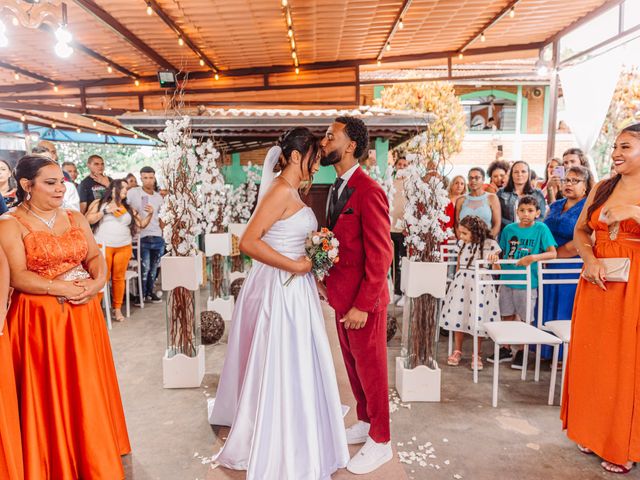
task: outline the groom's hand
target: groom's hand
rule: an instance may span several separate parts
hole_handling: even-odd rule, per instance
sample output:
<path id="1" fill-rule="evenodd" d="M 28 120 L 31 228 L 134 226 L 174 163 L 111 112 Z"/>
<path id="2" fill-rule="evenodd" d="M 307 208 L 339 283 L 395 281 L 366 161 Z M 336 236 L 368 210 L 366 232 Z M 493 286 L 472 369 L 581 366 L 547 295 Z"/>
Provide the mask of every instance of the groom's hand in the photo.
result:
<path id="1" fill-rule="evenodd" d="M 368 317 L 368 313 L 361 311 L 354 307 L 352 307 L 349 311 L 339 322 L 344 323 L 345 329 L 360 329 L 364 327 L 366 323 Z"/>

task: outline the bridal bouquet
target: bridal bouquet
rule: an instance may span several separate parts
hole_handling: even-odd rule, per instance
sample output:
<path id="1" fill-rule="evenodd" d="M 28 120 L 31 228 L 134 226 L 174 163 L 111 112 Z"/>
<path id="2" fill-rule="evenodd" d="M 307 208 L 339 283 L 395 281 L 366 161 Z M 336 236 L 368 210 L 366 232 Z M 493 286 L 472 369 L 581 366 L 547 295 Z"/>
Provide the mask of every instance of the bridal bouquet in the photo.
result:
<path id="1" fill-rule="evenodd" d="M 334 233 L 326 228 L 322 228 L 320 232 L 312 232 L 308 237 L 305 243 L 305 249 L 307 256 L 312 261 L 312 272 L 317 279 L 321 281 L 329 275 L 329 271 L 335 264 L 339 262 L 339 242 L 335 237 Z M 285 286 L 289 285 L 297 275 L 294 274 L 286 281 Z"/>

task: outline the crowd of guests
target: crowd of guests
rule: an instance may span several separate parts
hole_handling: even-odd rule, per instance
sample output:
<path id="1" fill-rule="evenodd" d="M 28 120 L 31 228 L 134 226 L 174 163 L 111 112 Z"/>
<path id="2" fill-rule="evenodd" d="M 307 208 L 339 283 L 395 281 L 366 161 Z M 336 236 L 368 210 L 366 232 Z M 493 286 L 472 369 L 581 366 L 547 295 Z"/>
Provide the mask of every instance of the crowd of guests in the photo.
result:
<path id="1" fill-rule="evenodd" d="M 92 154 L 87 160 L 88 175 L 80 181 L 77 165 L 71 162 L 59 163 L 55 144 L 43 140 L 15 164 L 0 158 L 0 478 L 10 480 L 52 478 L 124 478 L 120 456 L 131 452 L 108 336 L 100 303 L 100 294 L 106 282 L 110 282 L 115 321 L 123 321 L 122 305 L 125 292 L 125 278 L 135 242 L 139 242 L 142 282 L 139 301 L 158 303 L 162 300 L 154 291 L 160 260 L 165 248 L 158 212 L 163 204 L 153 168 L 146 166 L 140 170 L 140 187 L 134 174 L 116 180 L 106 175 L 104 159 Z"/>
<path id="2" fill-rule="evenodd" d="M 536 181 L 528 164 L 520 160 L 511 164 L 498 160 L 488 168 L 489 184 L 482 168 L 472 168 L 466 178 L 457 176 L 449 183 L 450 212 L 454 212 L 449 225 L 455 233 L 459 251 L 456 273 L 448 289 L 441 315 L 441 326 L 454 332 L 455 348 L 447 363 L 455 367 L 461 363 L 463 339 L 477 327 L 479 336 L 487 334 L 482 326 L 485 322 L 522 320 L 531 315 L 540 325 L 549 320 L 572 319 L 572 330 L 562 408 L 563 427 L 582 453 L 602 457 L 602 467 L 608 472 L 627 473 L 640 458 L 640 422 L 636 413 L 640 407 L 640 378 L 635 367 L 639 365 L 640 285 L 640 123 L 624 129 L 617 138 L 612 153 L 613 166 L 611 176 L 597 184 L 583 152 L 575 148 L 548 162 L 544 179 Z M 479 294 L 479 317 L 475 323 L 474 263 L 477 259 L 493 263 L 495 269 L 522 269 L 531 265 L 531 311 L 527 312 L 527 285 L 500 285 L 498 291 L 486 285 Z M 550 284 L 544 286 L 544 307 L 542 312 L 535 311 L 538 288 L 538 263 L 548 260 L 580 257 L 585 265 L 578 284 Z M 488 357 L 488 362 L 511 362 L 512 368 L 521 370 L 526 349 L 516 346 L 500 348 L 499 358 Z M 471 358 L 471 367 L 483 368 L 481 358 Z M 525 279 L 524 275 L 503 275 L 503 280 Z M 629 260 L 627 275 L 620 273 L 620 264 Z M 572 268 L 571 264 L 558 262 L 552 268 Z M 499 259 L 516 260 L 511 264 L 497 264 Z M 551 278 L 565 279 L 568 274 L 558 273 Z"/>

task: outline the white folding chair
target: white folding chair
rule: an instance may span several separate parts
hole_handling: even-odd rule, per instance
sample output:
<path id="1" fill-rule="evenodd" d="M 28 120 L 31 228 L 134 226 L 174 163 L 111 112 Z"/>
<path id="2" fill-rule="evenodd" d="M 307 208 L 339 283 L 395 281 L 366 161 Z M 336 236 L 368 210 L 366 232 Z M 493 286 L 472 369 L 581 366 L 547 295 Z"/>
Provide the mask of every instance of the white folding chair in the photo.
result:
<path id="1" fill-rule="evenodd" d="M 539 382 L 540 358 L 541 344 L 553 345 L 553 353 L 551 377 L 548 404 L 553 406 L 559 346 L 562 343 L 560 339 L 531 325 L 532 308 L 531 295 L 531 267 L 527 266 L 526 270 L 500 270 L 500 278 L 494 278 L 497 272 L 491 268 L 491 263 L 485 260 L 476 260 L 475 265 L 475 277 L 476 309 L 479 304 L 479 292 L 482 286 L 514 285 L 526 285 L 526 318 L 522 321 L 502 321 L 483 324 L 488 336 L 494 341 L 493 395 L 492 402 L 493 407 L 497 407 L 498 398 L 499 366 L 499 350 L 502 345 L 524 345 L 524 351 L 521 380 L 525 380 L 527 371 L 528 345 L 536 345 L 536 360 L 534 381 Z M 474 355 L 477 355 L 477 312 L 474 319 Z M 524 274 L 525 278 L 521 280 L 515 279 L 502 279 L 503 276 L 509 277 Z M 498 264 L 515 264 L 518 260 L 500 260 Z M 477 382 L 477 363 L 474 367 L 474 382 Z"/>
<path id="2" fill-rule="evenodd" d="M 139 299 L 140 299 L 140 308 L 144 308 L 144 298 L 142 290 L 142 266 L 141 257 L 140 238 L 139 236 L 134 239 L 133 249 L 135 260 L 131 260 L 125 275 L 125 281 L 126 289 L 125 293 L 126 303 L 126 317 L 130 318 L 130 280 L 137 279 Z"/>
<path id="3" fill-rule="evenodd" d="M 108 329 L 111 330 L 112 328 L 111 308 L 110 303 L 110 292 L 109 283 L 110 279 L 108 277 L 101 292 L 103 296 L 103 304 L 105 312 L 105 317 L 107 324 Z M 106 249 L 104 245 L 100 244 L 99 246 L 103 257 L 104 260 L 106 257 Z"/>
<path id="4" fill-rule="evenodd" d="M 540 262 L 538 266 L 538 308 L 539 328 L 550 332 L 557 336 L 563 342 L 563 357 L 560 396 L 560 402 L 562 402 L 563 390 L 568 352 L 571 334 L 571 319 L 548 319 L 543 324 L 544 300 L 544 285 L 561 285 L 578 284 L 582 270 L 583 262 L 581 258 L 571 258 L 569 259 L 558 259 Z M 553 275 L 559 274 L 572 275 L 568 278 L 549 278 Z M 550 265 L 567 264 L 567 268 L 549 268 Z"/>
<path id="5" fill-rule="evenodd" d="M 459 247 L 456 240 L 451 240 L 440 246 L 440 261 L 447 264 L 449 270 L 452 270 L 453 274 L 447 274 L 447 287 L 450 285 L 455 275 L 455 270 L 459 253 Z M 448 338 L 448 355 L 451 356 L 453 352 L 453 336 L 451 333 Z M 440 327 L 449 330 L 449 329 L 440 318 Z M 439 340 L 439 334 L 440 330 L 438 329 L 437 335 Z M 444 302 L 443 298 L 442 302 Z"/>

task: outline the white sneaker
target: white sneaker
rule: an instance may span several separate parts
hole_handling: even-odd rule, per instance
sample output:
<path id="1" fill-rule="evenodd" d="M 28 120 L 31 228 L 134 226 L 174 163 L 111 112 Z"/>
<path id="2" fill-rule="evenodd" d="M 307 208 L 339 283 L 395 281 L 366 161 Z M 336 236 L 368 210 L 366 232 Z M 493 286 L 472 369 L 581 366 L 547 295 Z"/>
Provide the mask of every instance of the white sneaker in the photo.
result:
<path id="1" fill-rule="evenodd" d="M 375 470 L 393 458 L 393 454 L 390 442 L 382 443 L 376 443 L 372 438 L 368 437 L 365 444 L 348 463 L 347 470 L 354 474 L 367 474 Z"/>
<path id="2" fill-rule="evenodd" d="M 370 428 L 370 424 L 362 421 L 358 421 L 357 423 L 346 429 L 347 443 L 350 444 L 361 444 L 367 442 L 368 435 Z"/>
<path id="3" fill-rule="evenodd" d="M 396 302 L 396 306 L 401 307 L 403 307 L 405 303 L 405 297 L 403 296 Z"/>

